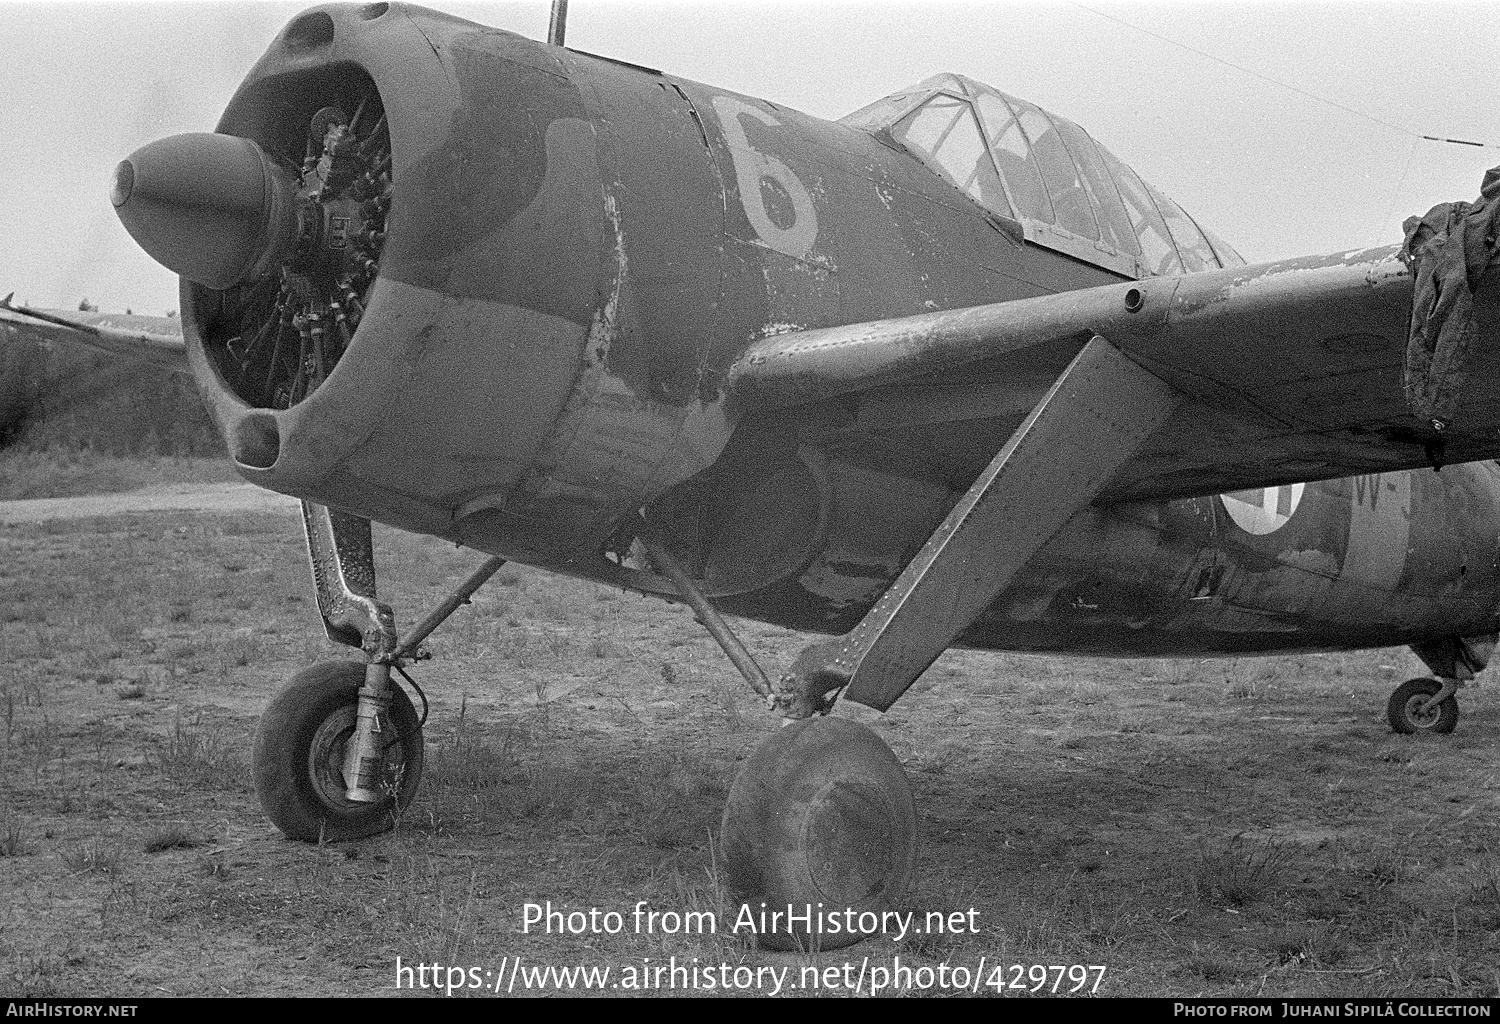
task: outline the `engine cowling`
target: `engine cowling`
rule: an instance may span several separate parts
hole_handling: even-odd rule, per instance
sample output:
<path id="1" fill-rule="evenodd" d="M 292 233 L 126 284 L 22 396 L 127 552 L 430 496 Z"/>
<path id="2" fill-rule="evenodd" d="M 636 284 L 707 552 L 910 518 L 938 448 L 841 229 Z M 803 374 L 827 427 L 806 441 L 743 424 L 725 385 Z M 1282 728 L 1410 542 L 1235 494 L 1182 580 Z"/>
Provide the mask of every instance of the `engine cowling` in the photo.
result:
<path id="1" fill-rule="evenodd" d="M 435 533 L 534 562 L 584 542 L 583 531 L 558 529 L 511 498 L 555 428 L 582 372 L 598 305 L 600 266 L 613 252 L 593 132 L 577 88 L 546 45 L 424 9 L 379 3 L 315 8 L 290 22 L 237 91 L 213 135 L 179 136 L 146 146 L 121 164 L 111 196 L 126 224 L 154 257 L 181 274 L 183 321 L 191 367 L 239 471 L 255 483 L 420 532 Z"/>

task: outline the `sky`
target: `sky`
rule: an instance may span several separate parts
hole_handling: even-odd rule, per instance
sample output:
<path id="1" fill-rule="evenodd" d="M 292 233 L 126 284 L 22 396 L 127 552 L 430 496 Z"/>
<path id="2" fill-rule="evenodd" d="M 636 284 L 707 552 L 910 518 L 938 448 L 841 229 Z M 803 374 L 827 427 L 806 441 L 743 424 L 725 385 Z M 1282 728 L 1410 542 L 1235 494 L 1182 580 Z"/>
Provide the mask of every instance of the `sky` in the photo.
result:
<path id="1" fill-rule="evenodd" d="M 1427 0 L 1314 2 L 1087 0 L 1080 2 L 696 2 L 571 0 L 568 44 L 833 119 L 941 70 L 965 74 L 1075 121 L 1252 261 L 1400 242 L 1402 220 L 1439 202 L 1476 198 L 1484 169 L 1500 163 L 1500 4 Z M 241 79 L 281 27 L 308 4 L 269 2 L 0 2 L 0 292 L 43 307 L 73 308 L 85 297 L 105 310 L 160 314 L 177 307 L 175 278 L 140 252 L 116 220 L 106 196 L 114 163 L 150 140 L 181 132 L 210 130 Z M 549 2 L 455 3 L 433 0 L 427 6 L 540 39 L 546 32 Z M 1485 143 L 1489 148 L 1428 142 L 1422 134 Z"/>

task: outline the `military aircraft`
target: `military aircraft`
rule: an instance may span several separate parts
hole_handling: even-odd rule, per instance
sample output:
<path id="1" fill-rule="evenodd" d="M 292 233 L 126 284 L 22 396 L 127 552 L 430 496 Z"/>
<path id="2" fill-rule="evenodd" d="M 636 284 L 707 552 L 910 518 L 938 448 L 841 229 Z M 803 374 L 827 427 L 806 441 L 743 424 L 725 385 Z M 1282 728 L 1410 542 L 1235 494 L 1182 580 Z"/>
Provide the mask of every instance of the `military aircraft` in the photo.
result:
<path id="1" fill-rule="evenodd" d="M 245 80 L 213 133 L 171 136 L 119 163 L 110 199 L 138 244 L 181 277 L 182 346 L 162 358 L 185 360 L 243 477 L 302 499 L 313 576 L 328 637 L 363 651 L 362 661 L 319 664 L 296 675 L 267 708 L 254 743 L 254 774 L 263 809 L 288 837 L 342 841 L 384 830 L 421 778 L 423 720 L 399 683 L 419 644 L 506 559 L 688 603 L 770 711 L 788 722 L 749 758 L 730 792 L 721 836 L 734 897 L 771 906 L 882 909 L 899 901 L 914 864 L 916 808 L 898 759 L 868 728 L 828 713 L 837 698 L 887 710 L 947 647 L 1125 656 L 1226 655 L 1409 645 L 1434 673 L 1397 688 L 1387 711 L 1396 730 L 1449 732 L 1457 721 L 1456 688 L 1485 666 L 1500 627 L 1500 468 L 1500 396 L 1482 384 L 1500 372 L 1491 254 L 1483 232 L 1429 231 L 1412 244 L 1252 265 L 1071 122 L 969 78 L 940 74 L 835 121 L 563 46 L 560 17 L 547 44 L 410 5 L 319 6 L 293 18 Z M 404 637 L 377 593 L 371 522 L 444 538 L 492 557 Z M 726 614 L 824 634 L 772 680 L 738 641 Z M 791 945 L 811 937 L 793 927 L 761 939 Z M 133 344 L 96 327 L 94 343 Z"/>

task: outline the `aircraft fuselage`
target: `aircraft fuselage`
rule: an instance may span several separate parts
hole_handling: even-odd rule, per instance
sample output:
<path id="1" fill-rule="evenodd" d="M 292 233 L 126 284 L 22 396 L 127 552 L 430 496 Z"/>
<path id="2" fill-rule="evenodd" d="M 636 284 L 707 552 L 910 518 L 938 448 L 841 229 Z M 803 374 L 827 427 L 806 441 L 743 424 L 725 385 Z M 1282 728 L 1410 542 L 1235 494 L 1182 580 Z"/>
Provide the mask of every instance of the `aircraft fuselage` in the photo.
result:
<path id="1" fill-rule="evenodd" d="M 1107 269 L 1033 243 L 887 140 L 758 100 L 395 4 L 316 9 L 293 20 L 240 89 L 218 130 L 250 138 L 283 163 L 300 161 L 309 120 L 324 107 L 379 104 L 389 137 L 391 196 L 378 267 L 352 341 L 307 395 L 277 389 L 282 336 L 254 321 L 260 292 L 183 284 L 184 327 L 193 369 L 241 472 L 251 481 L 385 523 L 546 568 L 651 592 L 673 592 L 631 549 L 641 515 L 671 534 L 706 591 L 725 611 L 809 630 L 843 632 L 860 619 L 1087 339 L 1000 357 L 952 379 L 886 387 L 767 413 L 736 408 L 724 385 L 729 368 L 751 344 L 772 335 L 1037 296 L 1125 280 Z M 1244 495 L 1096 507 L 1074 521 L 960 639 L 976 647 L 1117 654 L 1203 654 L 1361 647 L 1494 631 L 1500 476 L 1491 463 L 1290 486 Z"/>
<path id="2" fill-rule="evenodd" d="M 1003 650 L 1131 656 L 1243 654 L 1359 648 L 1492 633 L 1500 606 L 1500 470 L 1492 463 L 1473 463 L 1443 469 L 1381 474 L 1181 500 L 1093 507 L 1038 554 L 1014 584 L 960 638 L 965 646 Z M 912 501 L 912 488 L 895 497 L 894 482 L 868 473 L 841 493 L 822 548 L 795 578 L 753 593 L 720 599 L 725 609 L 806 629 L 840 633 L 851 629 L 940 521 L 945 501 L 929 491 L 927 502 Z M 837 479 L 859 474 L 844 466 L 832 471 Z"/>

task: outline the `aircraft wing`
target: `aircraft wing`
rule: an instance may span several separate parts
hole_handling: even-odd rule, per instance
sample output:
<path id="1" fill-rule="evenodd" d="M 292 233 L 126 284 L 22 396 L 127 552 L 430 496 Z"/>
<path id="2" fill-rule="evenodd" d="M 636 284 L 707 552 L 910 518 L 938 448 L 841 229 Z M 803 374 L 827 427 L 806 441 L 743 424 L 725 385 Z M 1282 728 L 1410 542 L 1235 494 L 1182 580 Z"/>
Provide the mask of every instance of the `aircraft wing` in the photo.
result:
<path id="1" fill-rule="evenodd" d="M 12 305 L 8 295 L 0 304 L 0 329 L 7 335 L 44 341 L 64 341 L 84 344 L 108 352 L 153 363 L 184 374 L 190 373 L 178 319 L 108 314 L 84 311 L 64 313 L 31 309 Z"/>
<path id="2" fill-rule="evenodd" d="M 1118 284 L 951 311 L 769 337 L 755 343 L 729 370 L 731 400 L 746 414 L 837 399 L 856 406 L 873 396 L 969 393 L 981 397 L 952 418 L 1020 420 L 1031 407 L 1024 387 L 1041 364 L 1043 389 L 1095 335 L 1183 395 L 1181 406 L 1110 479 L 1100 496 L 1114 500 L 1174 497 L 1500 457 L 1500 267 L 1490 266 L 1473 290 L 1477 338 L 1467 380 L 1441 427 L 1413 412 L 1404 387 L 1414 279 L 1397 246 Z"/>

